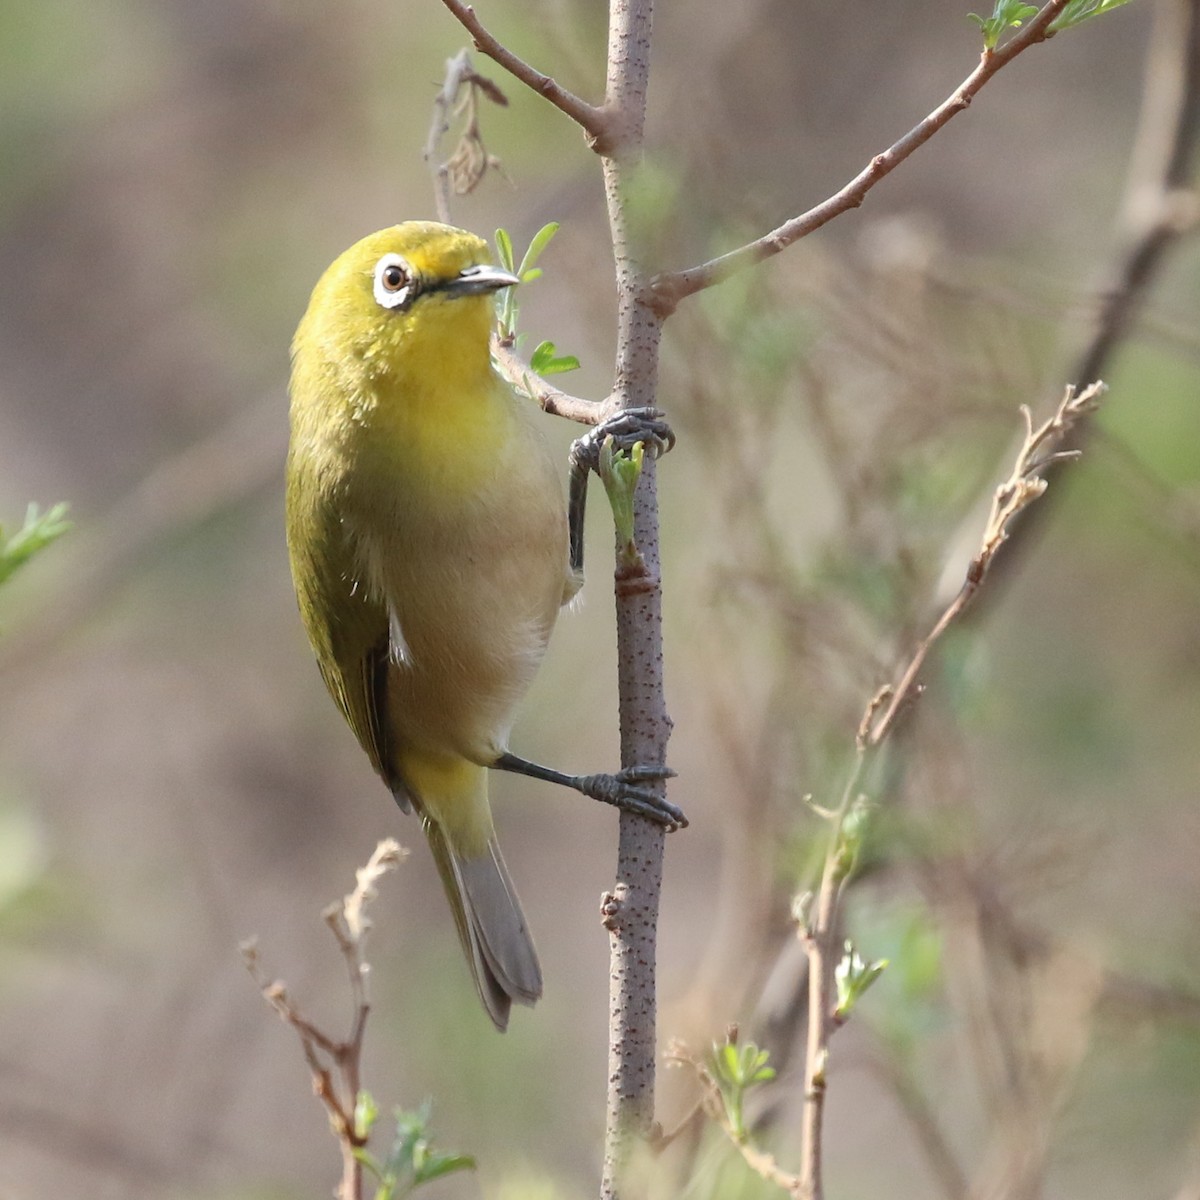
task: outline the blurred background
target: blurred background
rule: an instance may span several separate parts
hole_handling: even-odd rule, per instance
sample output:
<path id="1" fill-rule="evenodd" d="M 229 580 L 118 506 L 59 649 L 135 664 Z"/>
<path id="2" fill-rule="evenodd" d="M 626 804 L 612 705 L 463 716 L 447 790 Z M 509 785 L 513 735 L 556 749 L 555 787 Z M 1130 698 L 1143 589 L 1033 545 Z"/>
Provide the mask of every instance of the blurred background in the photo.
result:
<path id="1" fill-rule="evenodd" d="M 420 831 L 394 807 L 325 694 L 295 613 L 281 525 L 288 341 L 318 274 L 343 247 L 379 226 L 434 214 L 424 147 L 445 62 L 466 40 L 441 5 L 406 2 L 43 0 L 0 4 L 0 519 L 11 532 L 28 503 L 69 502 L 75 527 L 0 591 L 0 1197 L 292 1199 L 330 1194 L 338 1158 L 293 1035 L 265 1007 L 236 950 L 248 935 L 308 1014 L 335 1031 L 349 1014 L 342 965 L 319 915 L 386 834 L 414 849 L 376 902 L 366 1084 L 385 1111 L 432 1098 L 438 1143 L 479 1157 L 480 1171 L 429 1188 L 429 1196 L 583 1197 L 594 1193 L 603 1123 L 608 946 L 596 914 L 615 864 L 615 815 L 551 787 L 498 777 L 493 786 L 502 840 L 544 959 L 546 998 L 498 1037 L 478 1007 Z M 974 551 L 989 491 L 1009 471 L 1020 403 L 1048 415 L 1095 330 L 1096 296 L 1130 239 L 1129 180 L 1156 4 L 1140 0 L 1025 54 L 856 210 L 753 274 L 686 303 L 667 327 L 661 396 L 681 439 L 660 470 L 673 791 L 692 826 L 669 840 L 661 935 L 660 1035 L 703 1051 L 733 1020 L 771 1049 L 782 1075 L 755 1115 L 783 1162 L 795 1164 L 804 959 L 788 919 L 789 898 L 808 884 L 825 828 L 802 801 L 833 802 L 847 774 L 862 706 L 928 627 Z M 928 690 L 879 781 L 875 834 L 847 916 L 862 953 L 894 963 L 832 1047 L 827 1170 L 836 1195 L 1197 1196 L 1200 1117 L 1200 340 L 1200 253 L 1180 240 L 1104 372 L 1113 389 L 1082 461 L 1055 477 L 1036 536 L 1018 547 L 993 596 L 926 671 Z M 688 266 L 823 199 L 945 97 L 978 60 L 980 36 L 960 5 L 930 0 L 893 5 L 694 0 L 660 11 L 638 220 L 656 266 Z M 476 58 L 511 101 L 481 110 L 485 142 L 504 167 L 452 207 L 454 223 L 524 242 L 549 219 L 563 224 L 522 304 L 523 328 L 584 360 L 567 390 L 604 396 L 613 355 L 613 286 L 598 162 L 563 117 Z M 609 514 L 592 503 L 587 604 L 563 620 L 512 740 L 518 753 L 575 771 L 617 764 Z M 605 28 L 600 8 L 568 0 L 489 0 L 479 14 L 504 42 L 587 98 L 602 90 Z M 736 1197 L 772 1194 L 695 1122 L 646 1177 L 645 1194 Z M 685 1071 L 664 1073 L 659 1108 L 668 1127 L 687 1116 L 697 1090 Z M 576 430 L 547 416 L 547 435 L 565 450 Z"/>

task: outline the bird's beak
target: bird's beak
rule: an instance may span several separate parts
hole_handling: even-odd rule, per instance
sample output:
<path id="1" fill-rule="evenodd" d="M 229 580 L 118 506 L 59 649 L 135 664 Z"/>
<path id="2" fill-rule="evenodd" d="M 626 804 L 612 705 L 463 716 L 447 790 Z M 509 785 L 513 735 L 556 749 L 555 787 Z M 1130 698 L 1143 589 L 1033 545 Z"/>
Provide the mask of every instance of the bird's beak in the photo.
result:
<path id="1" fill-rule="evenodd" d="M 458 297 L 488 293 L 518 284 L 520 280 L 517 276 L 490 265 L 482 264 L 466 268 L 455 277 L 442 283 L 438 289 L 447 293 L 452 297 Z"/>

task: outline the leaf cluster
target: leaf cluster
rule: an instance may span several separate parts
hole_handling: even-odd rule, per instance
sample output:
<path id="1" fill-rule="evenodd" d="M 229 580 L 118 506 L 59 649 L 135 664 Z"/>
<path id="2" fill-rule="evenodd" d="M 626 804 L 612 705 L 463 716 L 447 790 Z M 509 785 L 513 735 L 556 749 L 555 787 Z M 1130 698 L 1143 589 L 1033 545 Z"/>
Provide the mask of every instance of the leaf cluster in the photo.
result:
<path id="1" fill-rule="evenodd" d="M 362 1147 L 355 1151 L 355 1157 L 378 1182 L 374 1200 L 402 1200 L 422 1185 L 456 1172 L 475 1168 L 475 1160 L 469 1155 L 443 1153 L 435 1149 L 428 1132 L 432 1106 L 426 1101 L 415 1113 L 395 1108 L 396 1133 L 391 1149 L 382 1163 Z M 379 1117 L 378 1107 L 370 1094 L 364 1091 L 359 1093 L 355 1115 L 355 1127 L 363 1137 L 368 1136 Z"/>
<path id="2" fill-rule="evenodd" d="M 744 1099 L 748 1090 L 775 1079 L 776 1071 L 769 1064 L 769 1053 L 752 1042 L 740 1044 L 732 1040 L 713 1046 L 713 1077 L 720 1092 L 732 1133 L 737 1140 L 744 1141 L 750 1136 L 744 1113 Z"/>
<path id="3" fill-rule="evenodd" d="M 495 242 L 500 265 L 525 284 L 541 277 L 544 272 L 535 264 L 560 227 L 558 223 L 551 222 L 541 228 L 533 237 L 519 264 L 517 265 L 511 235 L 503 228 L 496 229 Z M 550 341 L 541 341 L 530 355 L 530 367 L 543 377 L 579 369 L 579 359 L 573 355 L 558 355 L 556 345 Z M 511 287 L 504 290 L 497 300 L 497 318 L 501 337 L 507 341 L 515 340 L 519 309 L 516 291 Z"/>
<path id="4" fill-rule="evenodd" d="M 985 18 L 975 13 L 968 14 L 969 18 L 977 24 L 983 33 L 985 48 L 990 51 L 995 49 L 1006 30 L 1019 27 L 1039 11 L 1038 7 L 1019 0 L 996 0 L 991 17 Z M 1053 34 L 1076 26 L 1093 17 L 1100 16 L 1126 4 L 1130 0 L 1071 0 L 1049 25 L 1046 34 Z"/>
<path id="5" fill-rule="evenodd" d="M 1018 0 L 997 0 L 990 18 L 984 18 L 975 13 L 968 13 L 969 18 L 977 24 L 983 33 L 985 47 L 988 51 L 995 49 L 1005 31 L 1010 28 L 1018 28 L 1039 11 L 1036 5 L 1031 5 Z"/>

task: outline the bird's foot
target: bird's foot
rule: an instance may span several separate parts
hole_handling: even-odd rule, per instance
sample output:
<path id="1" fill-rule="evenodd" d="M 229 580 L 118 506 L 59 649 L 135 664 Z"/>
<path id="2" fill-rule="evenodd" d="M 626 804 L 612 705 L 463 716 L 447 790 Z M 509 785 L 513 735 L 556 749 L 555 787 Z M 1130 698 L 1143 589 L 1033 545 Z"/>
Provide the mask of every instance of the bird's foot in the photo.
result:
<path id="1" fill-rule="evenodd" d="M 676 437 L 662 410 L 654 407 L 638 407 L 619 411 L 573 442 L 570 453 L 572 468 L 599 470 L 601 448 L 611 436 L 614 448 L 628 454 L 636 444 L 640 443 L 658 457 L 666 453 L 675 445 Z"/>
<path id="2" fill-rule="evenodd" d="M 669 831 L 687 827 L 689 822 L 682 810 L 657 794 L 652 788 L 642 785 L 658 782 L 675 776 L 676 772 L 664 766 L 642 765 L 625 768 L 614 774 L 601 774 L 577 777 L 576 787 L 582 794 L 625 811 L 635 813 L 664 826 Z"/>

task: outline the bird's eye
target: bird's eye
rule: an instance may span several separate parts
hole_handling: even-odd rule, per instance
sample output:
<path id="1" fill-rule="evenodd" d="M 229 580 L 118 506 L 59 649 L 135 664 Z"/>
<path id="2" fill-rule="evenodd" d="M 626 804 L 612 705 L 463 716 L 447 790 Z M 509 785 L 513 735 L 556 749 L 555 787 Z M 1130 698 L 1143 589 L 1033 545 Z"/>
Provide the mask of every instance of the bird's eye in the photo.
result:
<path id="1" fill-rule="evenodd" d="M 374 295 L 377 302 L 383 307 L 391 309 L 403 308 L 409 303 L 414 293 L 411 270 L 408 265 L 399 255 L 389 254 L 380 259 L 375 268 L 374 275 Z"/>

